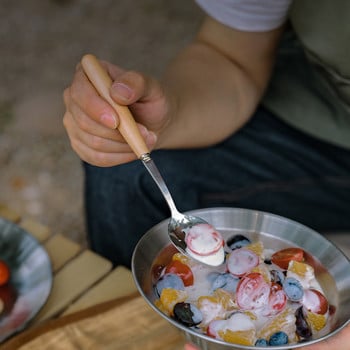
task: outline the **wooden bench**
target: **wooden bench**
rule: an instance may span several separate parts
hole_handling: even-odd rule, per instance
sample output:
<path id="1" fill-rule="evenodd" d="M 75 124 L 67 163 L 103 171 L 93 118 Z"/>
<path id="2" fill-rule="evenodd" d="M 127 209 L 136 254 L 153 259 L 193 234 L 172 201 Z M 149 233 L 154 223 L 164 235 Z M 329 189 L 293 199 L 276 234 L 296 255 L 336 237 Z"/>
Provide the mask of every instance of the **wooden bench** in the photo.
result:
<path id="1" fill-rule="evenodd" d="M 88 308 L 88 307 L 134 293 L 137 290 L 132 277 L 131 271 L 123 267 L 112 268 L 112 263 L 108 260 L 81 246 L 70 239 L 59 233 L 53 233 L 50 228 L 30 218 L 25 218 L 9 208 L 5 205 L 0 203 L 0 216 L 17 224 L 23 228 L 43 244 L 51 260 L 53 272 L 53 283 L 52 290 L 46 303 L 31 323 L 31 325 L 38 324 L 49 319 L 55 318 Z"/>

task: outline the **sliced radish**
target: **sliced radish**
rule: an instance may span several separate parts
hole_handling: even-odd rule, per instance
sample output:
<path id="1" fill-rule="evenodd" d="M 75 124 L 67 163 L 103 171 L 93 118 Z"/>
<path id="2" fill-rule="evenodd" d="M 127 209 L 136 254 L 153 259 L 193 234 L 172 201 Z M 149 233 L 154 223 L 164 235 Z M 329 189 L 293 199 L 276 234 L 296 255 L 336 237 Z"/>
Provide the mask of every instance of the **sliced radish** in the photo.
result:
<path id="1" fill-rule="evenodd" d="M 283 310 L 287 303 L 287 297 L 281 285 L 276 283 L 272 282 L 270 289 L 269 299 L 268 300 L 268 304 L 264 313 L 264 315 L 268 316 L 277 314 Z"/>
<path id="2" fill-rule="evenodd" d="M 194 254 L 199 255 L 206 256 L 214 254 L 220 250 L 224 246 L 224 241 L 220 233 L 215 230 L 214 227 L 208 224 L 198 224 L 190 228 L 186 235 L 186 242 L 187 246 Z"/>
<path id="3" fill-rule="evenodd" d="M 227 263 L 227 267 L 230 273 L 236 276 L 242 276 L 250 271 L 259 264 L 259 258 L 253 251 L 243 248 L 239 248 L 241 249 L 236 249 L 231 252 L 228 258 Z"/>
<path id="4" fill-rule="evenodd" d="M 262 275 L 258 273 L 250 273 L 243 277 L 239 283 L 237 287 L 236 296 L 236 300 L 239 307 L 244 310 L 250 310 L 262 308 L 268 303 L 270 292 L 270 286 L 265 281 Z"/>

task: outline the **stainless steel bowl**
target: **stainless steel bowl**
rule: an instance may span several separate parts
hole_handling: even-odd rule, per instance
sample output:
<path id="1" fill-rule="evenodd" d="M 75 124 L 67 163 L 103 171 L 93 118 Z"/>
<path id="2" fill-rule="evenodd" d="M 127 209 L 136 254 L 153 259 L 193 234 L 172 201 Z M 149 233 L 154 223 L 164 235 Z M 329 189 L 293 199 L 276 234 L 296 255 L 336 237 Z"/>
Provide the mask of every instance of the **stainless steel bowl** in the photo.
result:
<path id="1" fill-rule="evenodd" d="M 265 246 L 276 250 L 291 246 L 301 247 L 315 258 L 316 264 L 315 272 L 318 280 L 325 293 L 329 303 L 335 307 L 335 313 L 330 326 L 330 331 L 320 337 L 301 344 L 295 344 L 284 346 L 274 346 L 273 349 L 285 350 L 293 349 L 312 344 L 331 336 L 347 325 L 350 321 L 350 261 L 341 251 L 328 240 L 318 233 L 303 225 L 283 217 L 263 212 L 251 210 L 234 208 L 212 208 L 192 211 L 189 213 L 203 218 L 219 230 L 226 239 L 235 234 L 241 233 L 254 240 L 261 240 Z M 169 262 L 175 249 L 170 243 L 167 233 L 168 220 L 164 220 L 149 230 L 141 239 L 135 248 L 132 260 L 132 271 L 134 279 L 140 293 L 154 310 L 174 326 L 182 331 L 187 339 L 197 345 L 203 350 L 266 349 L 266 347 L 256 347 L 231 344 L 200 334 L 180 324 L 171 318 L 160 312 L 154 304 L 156 297 L 154 293 L 152 276 L 156 261 L 163 263 Z"/>

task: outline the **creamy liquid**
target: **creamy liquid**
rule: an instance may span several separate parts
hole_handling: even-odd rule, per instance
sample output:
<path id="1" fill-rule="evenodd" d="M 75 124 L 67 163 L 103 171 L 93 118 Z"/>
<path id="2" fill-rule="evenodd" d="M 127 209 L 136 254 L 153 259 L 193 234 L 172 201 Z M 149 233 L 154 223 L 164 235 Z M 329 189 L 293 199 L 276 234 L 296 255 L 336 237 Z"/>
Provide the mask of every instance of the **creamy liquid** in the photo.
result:
<path id="1" fill-rule="evenodd" d="M 224 247 L 224 240 L 219 232 L 215 230 L 215 228 L 209 224 L 197 224 L 190 228 L 186 233 L 186 245 L 187 243 L 186 253 L 195 259 L 205 264 L 213 266 L 218 266 L 223 264 L 225 256 Z"/>
<path id="2" fill-rule="evenodd" d="M 224 248 L 222 247 L 216 252 L 212 254 L 206 255 L 202 255 L 196 254 L 189 249 L 187 247 L 186 250 L 187 254 L 197 260 L 205 264 L 212 266 L 218 266 L 223 264 L 225 255 Z"/>

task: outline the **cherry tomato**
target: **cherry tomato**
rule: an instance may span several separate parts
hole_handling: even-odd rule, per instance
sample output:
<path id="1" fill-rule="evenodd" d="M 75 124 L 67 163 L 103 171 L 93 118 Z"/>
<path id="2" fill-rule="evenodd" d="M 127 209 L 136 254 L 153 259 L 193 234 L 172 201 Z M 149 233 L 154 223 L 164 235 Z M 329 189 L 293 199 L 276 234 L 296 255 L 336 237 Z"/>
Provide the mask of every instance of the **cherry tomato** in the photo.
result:
<path id="1" fill-rule="evenodd" d="M 6 263 L 2 260 L 0 260 L 0 286 L 4 285 L 9 281 L 10 275 L 10 271 Z"/>
<path id="2" fill-rule="evenodd" d="M 248 310 L 258 309 L 264 307 L 268 302 L 269 297 L 270 293 L 270 286 L 265 281 L 263 277 L 260 273 L 249 273 L 242 278 L 239 283 L 237 287 L 236 294 L 236 300 L 238 305 L 241 309 Z"/>
<path id="3" fill-rule="evenodd" d="M 275 264 L 283 269 L 287 270 L 288 268 L 289 262 L 292 260 L 300 262 L 303 261 L 304 257 L 304 252 L 301 248 L 291 247 L 292 248 L 288 248 L 280 250 L 274 253 L 271 258 L 271 261 Z"/>
<path id="4" fill-rule="evenodd" d="M 305 308 L 314 313 L 321 314 L 325 314 L 328 310 L 329 307 L 328 302 L 325 296 L 319 291 L 315 289 L 308 289 L 304 291 L 304 295 L 302 301 L 302 302 L 305 307 Z"/>
<path id="5" fill-rule="evenodd" d="M 189 286 L 193 285 L 194 280 L 193 275 L 191 268 L 187 265 L 177 260 L 173 260 L 166 266 L 165 273 L 172 273 L 178 275 L 183 281 L 185 286 Z"/>

